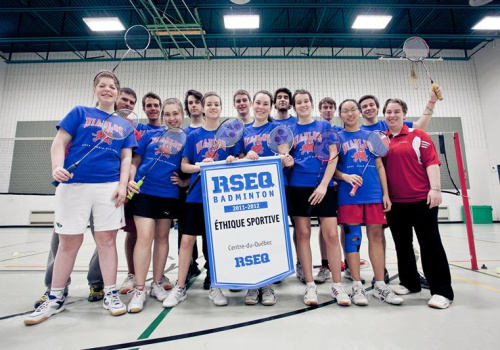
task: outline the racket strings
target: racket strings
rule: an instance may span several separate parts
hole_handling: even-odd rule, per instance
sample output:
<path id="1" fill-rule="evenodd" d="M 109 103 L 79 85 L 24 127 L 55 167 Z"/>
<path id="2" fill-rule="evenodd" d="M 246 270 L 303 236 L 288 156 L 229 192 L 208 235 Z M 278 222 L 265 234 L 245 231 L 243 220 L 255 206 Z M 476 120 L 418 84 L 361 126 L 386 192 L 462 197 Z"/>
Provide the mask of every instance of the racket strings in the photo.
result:
<path id="1" fill-rule="evenodd" d="M 404 42 L 403 49 L 404 54 L 405 52 L 405 57 L 411 61 L 421 61 L 428 56 L 429 48 L 426 42 L 422 38 L 416 37 L 411 37 Z"/>
<path id="2" fill-rule="evenodd" d="M 244 126 L 242 122 L 237 119 L 232 119 L 234 120 L 229 120 L 220 125 L 215 134 L 215 139 L 217 144 L 221 147 L 231 147 L 235 145 L 241 138 L 244 130 Z"/>
<path id="3" fill-rule="evenodd" d="M 291 149 L 293 145 L 293 133 L 289 127 L 281 125 L 273 129 L 270 134 L 268 146 L 270 150 L 277 154 L 283 155 L 288 153 Z"/>
<path id="4" fill-rule="evenodd" d="M 105 119 L 101 125 L 102 131 L 107 138 L 114 140 L 118 140 L 125 139 L 135 131 L 135 125 L 136 115 L 131 111 L 125 110 L 121 110 L 112 114 Z"/>
<path id="5" fill-rule="evenodd" d="M 133 51 L 139 53 L 143 52 L 149 47 L 150 41 L 150 34 L 148 29 L 141 25 L 137 25 L 130 27 L 127 31 L 125 35 L 125 42 L 128 48 Z"/>
<path id="6" fill-rule="evenodd" d="M 340 136 L 333 129 L 329 129 L 319 134 L 315 141 L 313 151 L 314 155 L 320 160 L 325 161 L 329 161 L 335 158 L 338 154 L 340 150 Z"/>
<path id="7" fill-rule="evenodd" d="M 187 136 L 183 130 L 179 128 L 173 128 L 166 131 L 165 133 L 160 139 L 158 143 L 158 148 L 162 154 L 175 155 L 181 152 L 186 142 Z"/>
<path id="8" fill-rule="evenodd" d="M 367 147 L 370 152 L 377 157 L 384 157 L 389 152 L 390 148 L 390 143 L 389 138 L 385 134 L 377 132 L 372 132 L 367 139 Z"/>

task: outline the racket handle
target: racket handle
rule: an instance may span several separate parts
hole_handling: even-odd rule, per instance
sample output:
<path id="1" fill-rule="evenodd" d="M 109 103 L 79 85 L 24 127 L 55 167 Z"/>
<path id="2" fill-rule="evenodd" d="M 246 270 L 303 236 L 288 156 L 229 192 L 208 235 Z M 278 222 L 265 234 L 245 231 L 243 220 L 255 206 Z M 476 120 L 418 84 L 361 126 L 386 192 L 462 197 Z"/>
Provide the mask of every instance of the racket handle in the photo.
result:
<path id="1" fill-rule="evenodd" d="M 359 187 L 359 185 L 357 184 L 355 184 L 349 194 L 351 197 L 355 195 Z"/>
<path id="2" fill-rule="evenodd" d="M 444 98 L 443 94 L 439 92 L 439 86 L 435 83 L 433 81 L 432 85 L 433 89 L 437 96 L 440 101 L 444 99 Z"/>
<path id="3" fill-rule="evenodd" d="M 136 183 L 136 187 L 139 188 L 141 187 L 144 181 L 145 180 L 141 179 Z M 135 194 L 135 192 L 130 191 L 128 195 L 127 196 L 128 199 L 131 200 Z"/>
<path id="4" fill-rule="evenodd" d="M 66 169 L 71 175 L 74 172 L 77 167 L 78 166 L 74 164 L 72 165 L 67 169 Z M 55 187 L 59 187 L 57 186 L 61 183 L 58 181 L 54 180 L 52 183 L 52 185 Z"/>
<path id="5" fill-rule="evenodd" d="M 197 183 L 199 181 L 201 174 L 198 174 L 198 175 L 192 183 L 191 183 L 186 192 L 186 194 L 189 194 Z"/>

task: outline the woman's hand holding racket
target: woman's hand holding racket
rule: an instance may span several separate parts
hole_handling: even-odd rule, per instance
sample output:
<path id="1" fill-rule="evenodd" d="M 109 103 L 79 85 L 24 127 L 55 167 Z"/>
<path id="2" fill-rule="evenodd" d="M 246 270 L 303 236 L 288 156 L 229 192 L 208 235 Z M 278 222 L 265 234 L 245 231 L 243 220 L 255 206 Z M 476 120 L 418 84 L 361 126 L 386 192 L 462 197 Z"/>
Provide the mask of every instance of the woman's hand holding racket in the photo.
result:
<path id="1" fill-rule="evenodd" d="M 361 176 L 354 174 L 344 174 L 343 178 L 342 180 L 350 184 L 354 187 L 355 186 L 362 186 L 363 182 L 363 178 Z"/>
<path id="2" fill-rule="evenodd" d="M 57 167 L 53 170 L 52 175 L 56 183 L 57 182 L 58 183 L 70 180 L 74 175 L 72 172 L 70 172 L 62 167 L 60 166 L 58 167 Z"/>
<path id="3" fill-rule="evenodd" d="M 126 197 L 130 199 L 132 198 L 129 198 L 131 193 L 138 194 L 140 190 L 140 184 L 138 187 L 138 183 L 133 180 L 130 180 L 128 183 L 127 188 L 129 195 Z M 141 183 L 142 185 L 142 182 Z"/>

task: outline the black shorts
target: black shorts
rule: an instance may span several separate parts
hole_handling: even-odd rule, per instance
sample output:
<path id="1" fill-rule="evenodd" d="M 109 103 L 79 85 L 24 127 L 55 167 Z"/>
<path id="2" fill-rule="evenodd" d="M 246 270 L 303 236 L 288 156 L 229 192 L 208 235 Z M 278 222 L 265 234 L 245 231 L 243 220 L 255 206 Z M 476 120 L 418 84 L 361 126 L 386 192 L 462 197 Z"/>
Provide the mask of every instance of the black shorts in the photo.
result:
<path id="1" fill-rule="evenodd" d="M 133 204 L 133 215 L 155 219 L 172 219 L 177 217 L 177 206 L 178 200 L 173 198 L 168 198 L 156 196 L 145 194 L 136 194 L 130 204 Z"/>
<path id="2" fill-rule="evenodd" d="M 185 220 L 186 210 L 186 200 L 187 196 L 186 192 L 187 188 L 182 188 L 182 186 L 179 190 L 178 211 L 177 209 L 178 215 L 178 230 L 179 234 L 181 234 L 185 232 L 185 224 L 186 218 Z"/>
<path id="3" fill-rule="evenodd" d="M 192 236 L 206 236 L 205 221 L 203 203 L 186 203 L 185 210 L 185 220 L 184 227 L 185 231 L 181 233 Z"/>
<path id="4" fill-rule="evenodd" d="M 310 208 L 308 200 L 311 195 L 314 191 L 315 187 L 289 187 L 289 194 L 291 206 L 289 209 L 289 215 L 303 217 L 337 217 L 337 200 L 334 188 L 329 186 L 326 194 L 321 203 L 315 205 Z"/>

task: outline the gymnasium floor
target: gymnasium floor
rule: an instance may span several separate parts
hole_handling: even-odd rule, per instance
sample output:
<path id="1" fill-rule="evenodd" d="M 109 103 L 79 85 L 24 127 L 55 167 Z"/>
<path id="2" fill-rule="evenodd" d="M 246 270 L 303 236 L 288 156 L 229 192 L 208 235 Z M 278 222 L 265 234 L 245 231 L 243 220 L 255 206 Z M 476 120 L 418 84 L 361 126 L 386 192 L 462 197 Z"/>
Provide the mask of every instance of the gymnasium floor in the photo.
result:
<path id="1" fill-rule="evenodd" d="M 244 305 L 244 291 L 236 293 L 224 291 L 229 300 L 229 307 L 215 307 L 202 289 L 203 273 L 195 280 L 188 292 L 189 298 L 174 309 L 164 309 L 156 299 L 149 298 L 143 313 L 111 317 L 100 302 L 87 303 L 86 268 L 94 246 L 89 230 L 77 261 L 66 310 L 39 325 L 28 327 L 23 324 L 24 317 L 31 311 L 33 303 L 44 291 L 43 281 L 45 264 L 52 230 L 48 228 L 0 228 L 0 278 L 4 294 L 0 315 L 0 337 L 3 349 L 79 349 L 90 348 L 123 349 L 135 348 L 148 349 L 172 348 L 179 349 L 326 349 L 330 347 L 352 349 L 498 349 L 500 337 L 497 326 L 500 313 L 500 225 L 475 225 L 476 248 L 480 266 L 484 263 L 488 269 L 475 272 L 470 270 L 470 260 L 464 224 L 445 224 L 440 227 L 444 244 L 448 255 L 456 298 L 448 310 L 437 310 L 427 307 L 429 292 L 425 290 L 420 293 L 407 296 L 402 306 L 392 306 L 371 298 L 369 306 L 343 308 L 333 304 L 329 296 L 329 282 L 319 286 L 320 306 L 314 309 L 305 307 L 302 301 L 303 285 L 293 276 L 274 287 L 279 301 L 274 307 Z M 397 273 L 394 245 L 388 231 L 387 267 L 392 277 Z M 175 282 L 177 271 L 177 253 L 172 248 L 167 264 L 167 276 Z M 119 262 L 118 283 L 126 276 L 125 259 L 122 251 L 124 234 L 119 232 Z M 313 228 L 313 249 L 314 263 L 319 263 L 318 228 Z M 373 275 L 369 267 L 361 271 L 367 282 L 366 289 Z M 177 233 L 174 229 L 171 233 L 171 247 L 177 247 Z M 362 257 L 367 257 L 367 246 L 365 241 L 362 247 Z M 129 295 L 122 298 L 126 303 L 130 299 Z M 398 284 L 397 277 L 390 284 Z M 351 284 L 344 280 L 349 289 Z"/>

